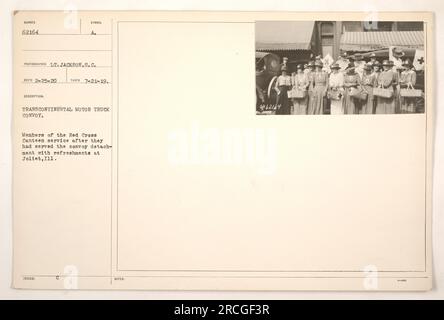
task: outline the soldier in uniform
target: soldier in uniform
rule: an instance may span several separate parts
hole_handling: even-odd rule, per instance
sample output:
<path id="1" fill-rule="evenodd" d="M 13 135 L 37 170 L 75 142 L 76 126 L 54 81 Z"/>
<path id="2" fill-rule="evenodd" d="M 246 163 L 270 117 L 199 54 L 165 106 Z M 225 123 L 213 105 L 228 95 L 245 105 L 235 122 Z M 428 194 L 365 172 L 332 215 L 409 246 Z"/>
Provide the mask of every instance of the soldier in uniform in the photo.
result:
<path id="1" fill-rule="evenodd" d="M 378 83 L 378 79 L 382 71 L 382 66 L 380 62 L 378 61 L 377 61 L 371 66 L 373 67 L 374 83 L 374 87 L 376 87 Z M 375 112 L 377 101 L 377 97 L 373 96 L 373 109 Z"/>
<path id="2" fill-rule="evenodd" d="M 403 58 L 405 54 L 402 49 L 398 48 L 393 48 L 392 52 L 393 60 L 390 61 L 393 61 L 393 70 L 395 71 L 399 71 L 397 70 L 402 69 L 402 56 Z"/>
<path id="3" fill-rule="evenodd" d="M 336 63 L 339 65 L 340 69 L 340 71 L 345 71 L 348 66 L 350 62 L 348 58 L 347 57 L 347 53 L 345 52 L 343 52 L 339 57 Z"/>
<path id="4" fill-rule="evenodd" d="M 362 80 L 362 76 L 364 72 L 364 67 L 366 63 L 365 62 L 363 59 L 363 55 L 359 53 L 354 55 L 354 60 L 355 72 L 359 74 L 359 75 Z"/>
<path id="5" fill-rule="evenodd" d="M 314 61 L 309 61 L 308 63 L 303 66 L 305 66 L 304 73 L 307 75 L 312 74 L 310 73 L 314 72 Z"/>
<path id="6" fill-rule="evenodd" d="M 377 79 L 378 77 L 382 70 L 381 71 L 382 66 L 380 62 L 378 61 L 376 61 L 376 62 L 372 64 L 373 74 L 374 74 Z"/>
<path id="7" fill-rule="evenodd" d="M 393 86 L 394 93 L 395 113 L 400 113 L 400 98 L 399 91 L 400 93 L 399 87 L 399 83 L 400 73 L 402 69 L 402 60 L 400 65 L 399 63 L 400 59 L 396 61 L 390 60 L 389 59 L 390 67 L 394 74 L 395 79 L 395 83 Z"/>
<path id="8" fill-rule="evenodd" d="M 371 53 L 370 56 L 370 60 L 369 62 L 371 66 L 372 64 L 372 66 L 377 62 L 376 55 L 375 53 Z"/>
<path id="9" fill-rule="evenodd" d="M 304 74 L 305 72 L 309 84 L 307 90 L 307 113 L 309 109 L 310 111 L 311 109 L 311 104 L 313 101 L 313 81 L 314 67 L 314 63 L 315 62 L 311 61 L 307 64 L 307 68 L 304 70 Z"/>

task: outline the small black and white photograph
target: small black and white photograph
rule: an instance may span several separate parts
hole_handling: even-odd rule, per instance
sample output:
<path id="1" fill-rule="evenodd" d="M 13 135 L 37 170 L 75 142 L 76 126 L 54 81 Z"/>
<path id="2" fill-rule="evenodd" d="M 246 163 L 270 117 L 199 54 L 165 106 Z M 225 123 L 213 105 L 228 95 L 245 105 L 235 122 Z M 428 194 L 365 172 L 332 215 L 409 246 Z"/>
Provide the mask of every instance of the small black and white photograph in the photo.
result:
<path id="1" fill-rule="evenodd" d="M 416 114 L 425 112 L 425 30 L 423 21 L 256 21 L 255 26 L 256 103 L 256 115 L 360 115 L 383 114 Z"/>

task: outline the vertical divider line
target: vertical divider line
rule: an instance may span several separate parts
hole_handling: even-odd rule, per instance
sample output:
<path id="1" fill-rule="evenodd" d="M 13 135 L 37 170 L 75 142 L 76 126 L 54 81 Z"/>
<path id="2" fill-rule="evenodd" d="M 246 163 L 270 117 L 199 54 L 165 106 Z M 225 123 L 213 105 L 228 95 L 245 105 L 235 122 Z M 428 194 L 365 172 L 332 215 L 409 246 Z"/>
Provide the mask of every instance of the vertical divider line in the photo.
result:
<path id="1" fill-rule="evenodd" d="M 110 284 L 113 285 L 113 165 L 114 159 L 113 161 L 114 148 L 112 146 L 111 150 L 111 179 L 110 183 L 111 187 L 110 194 L 111 201 L 110 212 L 110 271 Z M 114 96 L 113 97 L 114 89 L 113 91 L 114 83 L 114 71 L 113 73 L 114 66 L 113 62 L 114 58 L 113 37 L 113 19 L 111 19 L 111 62 L 110 60 L 111 66 L 111 102 L 110 100 L 111 107 L 111 146 L 114 145 L 113 140 L 114 112 L 114 106 L 113 102 Z"/>
<path id="2" fill-rule="evenodd" d="M 119 58 L 120 60 L 119 53 L 119 21 L 117 21 L 117 27 L 116 43 L 117 47 L 116 60 L 117 67 L 116 71 L 117 75 L 116 99 L 117 114 L 116 125 L 116 270 L 119 270 L 119 102 L 119 87 L 120 83 L 119 74 Z"/>

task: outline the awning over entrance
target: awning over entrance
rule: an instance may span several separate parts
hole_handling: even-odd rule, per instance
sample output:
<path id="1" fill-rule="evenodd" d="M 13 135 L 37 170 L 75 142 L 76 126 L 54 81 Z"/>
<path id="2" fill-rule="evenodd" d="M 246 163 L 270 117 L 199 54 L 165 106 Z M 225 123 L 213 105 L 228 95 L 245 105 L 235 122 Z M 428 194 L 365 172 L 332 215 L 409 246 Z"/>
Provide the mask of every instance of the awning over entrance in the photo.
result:
<path id="1" fill-rule="evenodd" d="M 386 32 L 344 32 L 341 37 L 340 44 L 340 49 L 347 51 L 365 51 L 376 50 L 389 47 L 390 46 L 396 46 L 408 48 L 421 49 L 424 47 L 424 31 L 388 31 Z"/>
<path id="2" fill-rule="evenodd" d="M 369 58 L 372 53 L 374 53 L 377 59 L 378 58 L 389 59 L 389 49 L 387 48 L 384 49 L 377 50 L 375 51 L 370 51 L 362 54 L 365 58 Z M 409 57 L 410 58 L 415 56 L 416 50 L 417 49 L 409 48 L 403 48 L 403 52 L 405 53 L 405 57 Z"/>

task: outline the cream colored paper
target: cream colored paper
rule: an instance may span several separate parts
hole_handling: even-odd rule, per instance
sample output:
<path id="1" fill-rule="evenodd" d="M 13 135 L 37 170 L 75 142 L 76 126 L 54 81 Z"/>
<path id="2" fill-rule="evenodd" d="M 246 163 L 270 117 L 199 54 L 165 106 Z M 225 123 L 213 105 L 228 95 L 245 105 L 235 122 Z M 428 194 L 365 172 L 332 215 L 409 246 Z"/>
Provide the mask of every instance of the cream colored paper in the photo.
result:
<path id="1" fill-rule="evenodd" d="M 330 13 L 194 12 L 24 12 L 14 13 L 14 284 L 14 288 L 92 289 L 269 290 L 427 290 L 431 288 L 431 182 L 433 107 L 432 97 L 433 19 L 430 13 L 377 13 L 377 20 L 424 21 L 426 61 L 426 112 L 421 114 L 352 116 L 256 116 L 255 111 L 255 21 L 331 20 Z M 52 148 L 39 148 L 51 152 L 23 156 L 25 139 L 40 139 L 30 135 L 43 134 L 45 139 L 69 139 L 68 143 L 55 141 Z M 366 13 L 340 13 L 341 20 L 366 20 Z M 89 146 L 85 149 L 56 148 L 58 143 Z M 60 152 L 89 151 L 94 155 L 50 154 Z M 44 107 L 60 108 L 48 112 Z"/>

